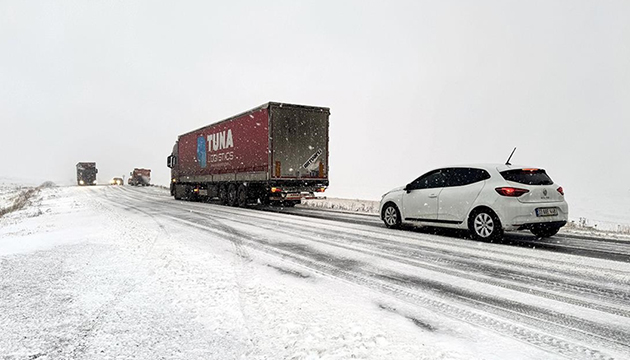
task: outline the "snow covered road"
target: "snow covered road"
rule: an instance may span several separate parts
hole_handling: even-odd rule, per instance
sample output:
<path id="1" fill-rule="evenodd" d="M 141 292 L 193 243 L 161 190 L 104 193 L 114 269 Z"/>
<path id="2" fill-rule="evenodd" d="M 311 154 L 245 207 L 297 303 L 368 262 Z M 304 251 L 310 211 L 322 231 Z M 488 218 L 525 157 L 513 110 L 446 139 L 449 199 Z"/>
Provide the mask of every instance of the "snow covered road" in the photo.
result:
<path id="1" fill-rule="evenodd" d="M 508 359 L 630 359 L 630 269 L 628 245 L 623 240 L 611 241 L 559 236 L 546 243 L 517 234 L 499 244 L 481 243 L 454 236 L 435 235 L 421 231 L 397 231 L 384 228 L 373 218 L 333 213 L 331 220 L 321 211 L 294 209 L 302 215 L 174 201 L 164 189 L 119 187 L 49 188 L 40 191 L 29 208 L 0 217 L 0 359 L 114 358 L 166 359 Z"/>

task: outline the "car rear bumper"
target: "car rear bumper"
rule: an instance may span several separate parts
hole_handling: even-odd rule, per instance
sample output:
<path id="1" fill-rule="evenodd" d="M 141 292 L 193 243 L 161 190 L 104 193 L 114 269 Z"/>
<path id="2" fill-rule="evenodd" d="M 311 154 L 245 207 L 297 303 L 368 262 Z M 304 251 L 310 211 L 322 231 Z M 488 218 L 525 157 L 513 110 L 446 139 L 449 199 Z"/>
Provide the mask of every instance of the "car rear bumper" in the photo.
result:
<path id="1" fill-rule="evenodd" d="M 504 230 L 511 231 L 509 230 L 529 229 L 535 226 L 543 224 L 549 226 L 565 226 L 568 220 L 568 203 L 564 202 L 534 203 L 530 203 L 526 204 L 518 202 L 512 202 L 508 204 L 503 204 L 501 213 L 498 215 L 503 225 Z M 536 216 L 536 209 L 540 208 L 557 208 L 558 214 L 553 216 Z"/>

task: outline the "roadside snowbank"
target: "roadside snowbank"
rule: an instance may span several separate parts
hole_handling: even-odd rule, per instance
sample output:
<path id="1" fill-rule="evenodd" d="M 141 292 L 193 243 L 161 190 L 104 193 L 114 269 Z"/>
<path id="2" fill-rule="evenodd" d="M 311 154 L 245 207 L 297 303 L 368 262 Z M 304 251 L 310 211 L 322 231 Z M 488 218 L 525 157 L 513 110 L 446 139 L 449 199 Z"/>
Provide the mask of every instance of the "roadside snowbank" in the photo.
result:
<path id="1" fill-rule="evenodd" d="M 350 212 L 354 212 L 368 214 L 379 214 L 379 201 L 353 199 L 333 198 L 326 198 L 324 199 L 306 200 L 302 202 L 302 206 L 310 208 L 334 210 Z"/>

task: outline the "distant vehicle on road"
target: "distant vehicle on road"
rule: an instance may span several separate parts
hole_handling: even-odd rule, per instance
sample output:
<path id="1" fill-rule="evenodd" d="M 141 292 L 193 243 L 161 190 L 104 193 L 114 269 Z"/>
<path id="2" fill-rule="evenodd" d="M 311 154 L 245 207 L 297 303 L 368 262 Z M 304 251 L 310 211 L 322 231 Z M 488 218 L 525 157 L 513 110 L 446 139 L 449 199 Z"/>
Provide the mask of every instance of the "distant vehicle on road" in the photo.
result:
<path id="1" fill-rule="evenodd" d="M 527 229 L 538 237 L 549 237 L 555 235 L 568 220 L 568 205 L 564 198 L 563 188 L 555 184 L 543 169 L 499 164 L 497 165 L 479 165 L 448 167 L 430 171 L 406 185 L 392 190 L 384 195 L 380 204 L 381 217 L 387 227 L 394 228 L 400 227 L 402 223 L 427 226 L 468 229 L 474 238 L 480 240 L 491 240 L 501 237 L 504 231 Z"/>
<path id="2" fill-rule="evenodd" d="M 314 192 L 323 192 L 329 183 L 328 179 L 329 109 L 324 107 L 306 106 L 271 102 L 240 114 L 179 136 L 167 161 L 167 165 L 171 170 L 171 195 L 177 199 L 198 200 L 218 198 L 222 204 L 242 207 L 252 203 L 275 204 L 290 206 L 300 203 L 303 198 L 315 198 Z"/>
<path id="3" fill-rule="evenodd" d="M 135 168 L 131 173 L 130 171 L 130 176 L 128 180 L 128 184 L 134 186 L 149 186 L 151 179 L 151 170 L 142 168 Z"/>
<path id="4" fill-rule="evenodd" d="M 80 162 L 76 164 L 77 178 L 77 183 L 79 186 L 92 185 L 97 185 L 96 175 L 98 172 L 95 162 Z"/>
<path id="5" fill-rule="evenodd" d="M 123 178 L 119 177 L 115 177 L 110 180 L 110 185 L 124 185 L 124 182 Z"/>

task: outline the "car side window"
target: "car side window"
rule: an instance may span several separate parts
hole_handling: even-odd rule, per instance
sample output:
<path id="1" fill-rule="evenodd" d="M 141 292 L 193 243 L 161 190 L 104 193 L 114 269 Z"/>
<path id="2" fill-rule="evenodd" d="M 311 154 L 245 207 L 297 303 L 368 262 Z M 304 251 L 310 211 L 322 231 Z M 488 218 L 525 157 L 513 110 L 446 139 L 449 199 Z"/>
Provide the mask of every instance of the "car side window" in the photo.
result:
<path id="1" fill-rule="evenodd" d="M 452 187 L 453 186 L 464 186 L 491 178 L 489 174 L 486 170 L 481 169 L 469 168 L 451 168 L 449 169 L 445 169 L 446 181 L 446 186 Z"/>
<path id="2" fill-rule="evenodd" d="M 435 170 L 420 177 L 408 185 L 408 190 L 422 189 L 435 188 L 439 188 L 444 186 L 445 182 L 444 174 L 441 172 L 444 170 Z"/>

